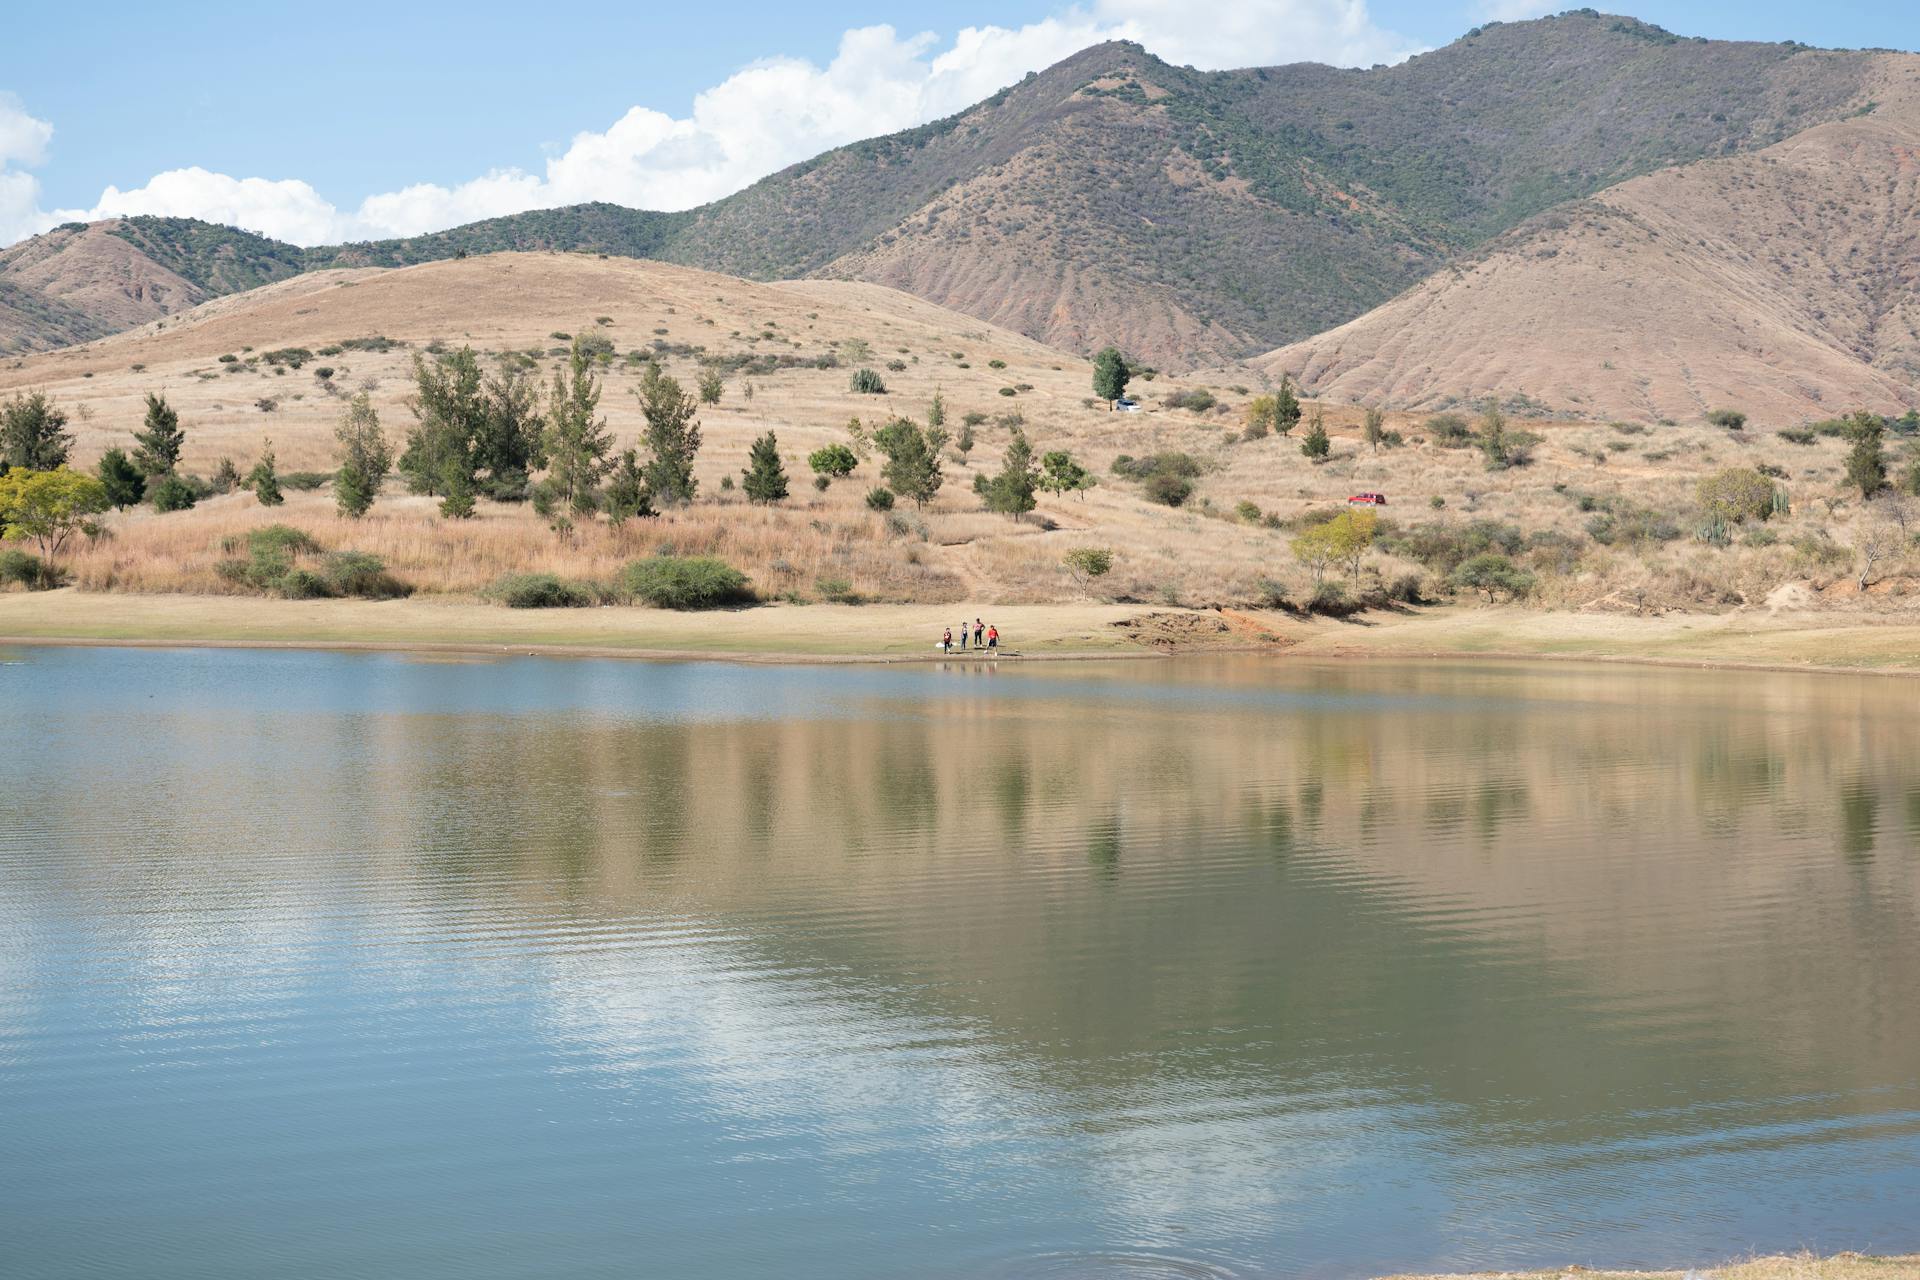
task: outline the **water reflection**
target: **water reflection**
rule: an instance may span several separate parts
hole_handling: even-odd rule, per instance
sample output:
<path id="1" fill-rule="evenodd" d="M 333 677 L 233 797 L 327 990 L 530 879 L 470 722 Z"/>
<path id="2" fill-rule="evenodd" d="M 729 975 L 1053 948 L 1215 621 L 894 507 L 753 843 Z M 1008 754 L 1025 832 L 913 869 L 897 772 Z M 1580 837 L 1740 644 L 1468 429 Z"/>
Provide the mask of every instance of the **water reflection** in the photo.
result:
<path id="1" fill-rule="evenodd" d="M 0 1232 L 30 1259 L 108 1274 L 254 1274 L 269 1256 L 297 1273 L 626 1274 L 634 1258 L 705 1275 L 1045 1274 L 1075 1258 L 1259 1276 L 1599 1260 L 1670 1265 L 1768 1246 L 1920 1246 L 1920 1032 L 1908 1009 L 1920 982 L 1911 691 L 1905 682 L 1574 668 L 1298 666 L 1248 661 L 1037 669 L 803 670 L 538 662 L 436 667 L 362 656 L 36 652 L 0 674 L 0 735 L 30 744 L 0 797 Z"/>

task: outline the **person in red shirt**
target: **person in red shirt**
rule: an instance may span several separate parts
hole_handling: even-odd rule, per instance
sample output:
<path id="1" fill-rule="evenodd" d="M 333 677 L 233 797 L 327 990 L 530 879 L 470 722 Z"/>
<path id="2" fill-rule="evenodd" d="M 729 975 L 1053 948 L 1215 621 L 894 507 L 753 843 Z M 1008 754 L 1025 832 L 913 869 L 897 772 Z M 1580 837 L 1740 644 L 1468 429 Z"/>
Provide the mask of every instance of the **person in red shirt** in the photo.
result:
<path id="1" fill-rule="evenodd" d="M 997 627 L 989 626 L 987 634 L 987 647 L 992 650 L 997 650 L 998 640 L 998 634 Z"/>
<path id="2" fill-rule="evenodd" d="M 951 653 L 952 641 L 953 637 L 951 628 L 949 626 L 943 634 L 942 644 L 943 654 Z"/>

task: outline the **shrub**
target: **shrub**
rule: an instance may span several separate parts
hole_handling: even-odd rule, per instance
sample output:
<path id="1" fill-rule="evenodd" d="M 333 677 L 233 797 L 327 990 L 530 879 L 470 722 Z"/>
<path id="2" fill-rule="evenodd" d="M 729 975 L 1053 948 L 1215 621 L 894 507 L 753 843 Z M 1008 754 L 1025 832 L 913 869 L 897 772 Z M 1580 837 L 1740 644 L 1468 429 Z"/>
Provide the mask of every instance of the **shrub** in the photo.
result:
<path id="1" fill-rule="evenodd" d="M 1703 514 L 1709 520 L 1734 526 L 1749 520 L 1765 521 L 1774 513 L 1776 486 L 1758 471 L 1744 468 L 1728 468 L 1700 480 L 1696 486 L 1696 497 Z"/>
<path id="2" fill-rule="evenodd" d="M 622 572 L 618 585 L 628 596 L 659 608 L 683 610 L 715 608 L 751 602 L 754 598 L 747 577 L 738 570 L 714 557 L 679 557 L 658 555 L 650 559 L 629 564 Z"/>
<path id="3" fill-rule="evenodd" d="M 1169 408 L 1203 412 L 1212 409 L 1217 403 L 1217 399 L 1210 391 L 1202 389 L 1176 391 L 1164 398 L 1163 404 Z"/>
<path id="4" fill-rule="evenodd" d="M 284 488 L 300 491 L 313 491 L 327 484 L 334 477 L 329 473 L 314 471 L 298 471 L 281 474 L 277 477 L 280 485 Z"/>
<path id="5" fill-rule="evenodd" d="M 190 509 L 195 505 L 197 499 L 192 487 L 178 475 L 168 474 L 152 487 L 150 494 L 155 512 L 166 513 Z"/>
<path id="6" fill-rule="evenodd" d="M 885 394 L 887 389 L 884 381 L 878 373 L 870 368 L 862 368 L 855 370 L 851 376 L 850 385 L 853 392 L 863 394 Z"/>
<path id="7" fill-rule="evenodd" d="M 325 557 L 323 572 L 325 580 L 333 593 L 345 596 L 373 599 L 401 598 L 411 594 L 412 588 L 387 572 L 383 560 L 375 554 L 342 549 Z"/>
<path id="8" fill-rule="evenodd" d="M 996 370 L 1003 369 L 1007 367 L 1006 361 L 999 359 L 993 359 L 988 362 L 989 367 Z"/>
<path id="9" fill-rule="evenodd" d="M 53 585 L 52 577 L 43 561 L 30 553 L 16 548 L 0 549 L 0 585 L 17 583 L 31 590 Z"/>
<path id="10" fill-rule="evenodd" d="M 844 478 L 857 468 L 859 458 L 847 445 L 835 443 L 823 447 L 811 453 L 808 458 L 809 467 L 823 480 Z"/>
<path id="11" fill-rule="evenodd" d="M 1308 613 L 1334 617 L 1346 617 L 1359 611 L 1359 606 L 1350 599 L 1343 583 L 1329 579 L 1317 583 L 1305 606 Z"/>
<path id="12" fill-rule="evenodd" d="M 891 511 L 895 504 L 895 496 L 890 489 L 883 487 L 876 487 L 869 490 L 865 496 L 866 505 L 871 509 L 877 511 Z"/>
<path id="13" fill-rule="evenodd" d="M 1706 416 L 1706 421 L 1712 425 L 1736 431 L 1744 429 L 1748 419 L 1744 412 L 1729 408 L 1721 408 L 1710 411 Z"/>
<path id="14" fill-rule="evenodd" d="M 549 573 L 507 575 L 494 582 L 484 594 L 509 608 L 568 608 L 587 607 L 597 603 L 597 593 L 584 584 L 564 579 Z"/>
<path id="15" fill-rule="evenodd" d="M 998 389 L 998 394 L 1004 397 L 1012 397 L 1017 394 L 1014 388 L 1009 386 L 1004 386 Z"/>
<path id="16" fill-rule="evenodd" d="M 1148 477 L 1144 485 L 1144 494 L 1150 501 L 1171 507 L 1180 507 L 1191 497 L 1194 487 L 1192 481 L 1184 476 L 1169 472 L 1156 472 Z"/>
<path id="17" fill-rule="evenodd" d="M 1262 513 L 1258 505 L 1249 500 L 1242 500 L 1236 504 L 1235 510 L 1236 518 L 1245 523 L 1256 523 L 1260 521 Z"/>
<path id="18" fill-rule="evenodd" d="M 1473 442 L 1474 434 L 1470 424 L 1463 416 L 1453 413 L 1442 413 L 1431 416 L 1425 424 L 1429 436 L 1435 443 L 1448 448 L 1464 448 Z"/>
<path id="19" fill-rule="evenodd" d="M 822 599 L 832 603 L 851 604 L 863 603 L 863 598 L 854 590 L 850 580 L 835 578 L 822 578 L 816 581 L 816 588 Z"/>

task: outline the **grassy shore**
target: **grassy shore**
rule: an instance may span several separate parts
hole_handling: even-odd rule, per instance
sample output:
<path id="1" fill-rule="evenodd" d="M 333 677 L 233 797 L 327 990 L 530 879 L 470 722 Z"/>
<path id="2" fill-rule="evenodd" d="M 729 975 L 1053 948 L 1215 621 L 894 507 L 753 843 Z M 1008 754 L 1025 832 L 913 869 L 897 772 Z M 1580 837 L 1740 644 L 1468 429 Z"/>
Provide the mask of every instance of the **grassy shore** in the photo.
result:
<path id="1" fill-rule="evenodd" d="M 1473 1280 L 1569 1280 L 1577 1276 L 1581 1280 L 1683 1280 L 1687 1277 L 1701 1277 L 1705 1280 L 1915 1280 L 1920 1277 L 1920 1255 L 1878 1256 L 1844 1253 L 1825 1258 L 1808 1255 L 1770 1256 L 1721 1266 L 1684 1271 L 1604 1271 L 1577 1267 L 1533 1272 L 1479 1273 Z M 1425 1277 L 1420 1280 L 1469 1280 L 1465 1277 Z M 1390 1280 L 1416 1280 L 1412 1277 L 1395 1277 Z"/>
<path id="2" fill-rule="evenodd" d="M 686 656 L 779 661 L 930 661 L 943 628 L 980 617 L 999 626 L 1008 658 L 1121 657 L 1232 651 L 1283 653 L 1293 659 L 1548 658 L 1762 669 L 1920 673 L 1920 625 L 1818 613 L 1633 616 L 1454 607 L 1369 615 L 1343 622 L 1283 615 L 1084 603 L 1041 605 L 778 605 L 704 613 L 678 613 L 640 608 L 517 610 L 463 600 L 427 597 L 385 602 L 83 592 L 0 593 L 0 641 L 545 652 L 621 656 Z"/>

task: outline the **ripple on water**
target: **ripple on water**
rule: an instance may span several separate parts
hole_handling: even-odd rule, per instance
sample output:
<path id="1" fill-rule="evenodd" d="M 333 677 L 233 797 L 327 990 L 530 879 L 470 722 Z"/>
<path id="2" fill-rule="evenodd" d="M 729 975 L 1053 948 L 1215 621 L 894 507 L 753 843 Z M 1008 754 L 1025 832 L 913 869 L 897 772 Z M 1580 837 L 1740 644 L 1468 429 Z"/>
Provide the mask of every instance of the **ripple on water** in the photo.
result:
<path id="1" fill-rule="evenodd" d="M 1103 1251 L 1054 1251 L 1007 1260 L 1000 1266 L 985 1273 L 993 1280 L 1102 1280 L 1109 1277 L 1123 1277 L 1127 1280 L 1237 1280 L 1239 1272 L 1213 1261 L 1156 1250 L 1111 1250 Z"/>

